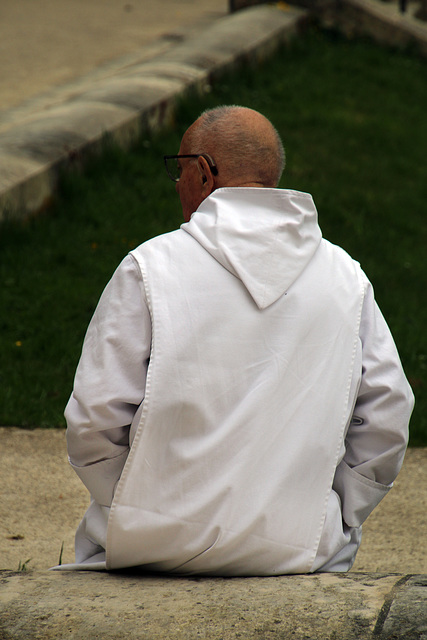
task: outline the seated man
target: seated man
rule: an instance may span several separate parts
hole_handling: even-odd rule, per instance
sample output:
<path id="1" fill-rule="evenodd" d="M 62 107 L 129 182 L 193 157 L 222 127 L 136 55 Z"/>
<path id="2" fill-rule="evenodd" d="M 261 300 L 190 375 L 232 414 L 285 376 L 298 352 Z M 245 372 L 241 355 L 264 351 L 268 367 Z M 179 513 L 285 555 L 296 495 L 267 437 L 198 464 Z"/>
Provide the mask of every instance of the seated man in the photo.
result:
<path id="1" fill-rule="evenodd" d="M 76 564 L 60 568 L 114 569 L 135 566 L 151 571 L 232 576 L 285 574 L 350 570 L 360 543 L 362 523 L 389 490 L 401 466 L 406 446 L 413 396 L 403 372 L 393 340 L 374 299 L 372 287 L 359 265 L 344 250 L 323 240 L 310 194 L 276 188 L 284 166 L 284 150 L 276 130 L 266 118 L 251 109 L 232 106 L 208 110 L 185 132 L 178 155 L 164 158 L 180 198 L 185 222 L 180 229 L 145 242 L 125 258 L 104 291 L 87 332 L 71 398 L 66 409 L 68 449 L 71 464 L 91 494 L 91 504 L 76 533 Z"/>

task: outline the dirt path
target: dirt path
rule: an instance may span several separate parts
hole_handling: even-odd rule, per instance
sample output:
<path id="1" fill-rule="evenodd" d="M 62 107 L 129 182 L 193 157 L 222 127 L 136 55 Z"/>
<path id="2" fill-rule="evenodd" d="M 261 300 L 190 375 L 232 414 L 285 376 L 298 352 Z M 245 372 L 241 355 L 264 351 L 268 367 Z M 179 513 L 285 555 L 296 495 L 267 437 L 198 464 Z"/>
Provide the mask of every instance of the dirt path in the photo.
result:
<path id="1" fill-rule="evenodd" d="M 39 430 L 31 431 L 14 428 L 0 428 L 0 569 L 17 569 L 19 565 L 30 559 L 29 568 L 42 570 L 58 563 L 62 542 L 64 546 L 62 562 L 74 561 L 73 543 L 75 530 L 88 504 L 88 493 L 69 466 L 67 460 L 64 430 Z M 392 491 L 373 513 L 364 526 L 364 539 L 353 570 L 370 572 L 427 573 L 427 449 L 409 449 L 404 465 Z"/>

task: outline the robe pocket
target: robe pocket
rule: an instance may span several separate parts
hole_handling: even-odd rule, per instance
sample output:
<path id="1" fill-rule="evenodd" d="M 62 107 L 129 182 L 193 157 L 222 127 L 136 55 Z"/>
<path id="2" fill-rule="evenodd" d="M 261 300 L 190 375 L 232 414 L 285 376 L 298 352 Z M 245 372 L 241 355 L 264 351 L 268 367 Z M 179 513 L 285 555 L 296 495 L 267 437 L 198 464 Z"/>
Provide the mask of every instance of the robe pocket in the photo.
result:
<path id="1" fill-rule="evenodd" d="M 104 460 L 85 466 L 77 466 L 70 462 L 73 469 L 87 488 L 93 498 L 99 505 L 110 507 L 112 502 L 116 485 L 120 477 L 130 450 L 128 448 L 119 455 L 113 458 Z"/>
<path id="2" fill-rule="evenodd" d="M 361 475 L 342 460 L 337 468 L 333 484 L 333 488 L 341 499 L 343 520 L 349 527 L 358 527 L 363 523 L 373 510 L 385 496 L 393 485 L 384 485 L 369 479 Z"/>

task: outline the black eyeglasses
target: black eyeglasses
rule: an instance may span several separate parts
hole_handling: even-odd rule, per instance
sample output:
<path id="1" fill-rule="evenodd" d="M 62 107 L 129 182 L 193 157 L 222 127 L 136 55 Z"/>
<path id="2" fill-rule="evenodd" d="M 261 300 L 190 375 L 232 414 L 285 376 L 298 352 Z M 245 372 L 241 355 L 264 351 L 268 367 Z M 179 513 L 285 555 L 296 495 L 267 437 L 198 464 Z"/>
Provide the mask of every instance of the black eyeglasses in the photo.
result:
<path id="1" fill-rule="evenodd" d="M 179 182 L 180 177 L 181 173 L 181 168 L 179 163 L 179 159 L 184 158 L 196 158 L 203 157 L 207 162 L 213 175 L 218 175 L 218 170 L 214 161 L 211 156 L 205 153 L 200 154 L 171 155 L 164 155 L 164 160 L 167 172 L 170 179 L 175 182 Z"/>

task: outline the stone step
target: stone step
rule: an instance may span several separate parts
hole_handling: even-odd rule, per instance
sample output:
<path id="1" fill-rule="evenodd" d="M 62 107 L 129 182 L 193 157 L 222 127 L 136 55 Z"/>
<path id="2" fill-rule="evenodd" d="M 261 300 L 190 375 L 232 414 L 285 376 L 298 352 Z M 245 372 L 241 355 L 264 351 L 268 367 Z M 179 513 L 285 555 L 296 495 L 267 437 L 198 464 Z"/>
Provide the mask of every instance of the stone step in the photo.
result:
<path id="1" fill-rule="evenodd" d="M 62 572 L 17 572 L 1 571 L 0 576 L 0 639 L 21 640 L 31 638 L 63 640 L 127 639 L 210 640 L 248 639 L 271 640 L 337 640 L 392 639 L 419 640 L 427 637 L 427 576 L 365 573 L 297 575 L 293 576 L 233 578 L 177 577 L 128 573 Z"/>

